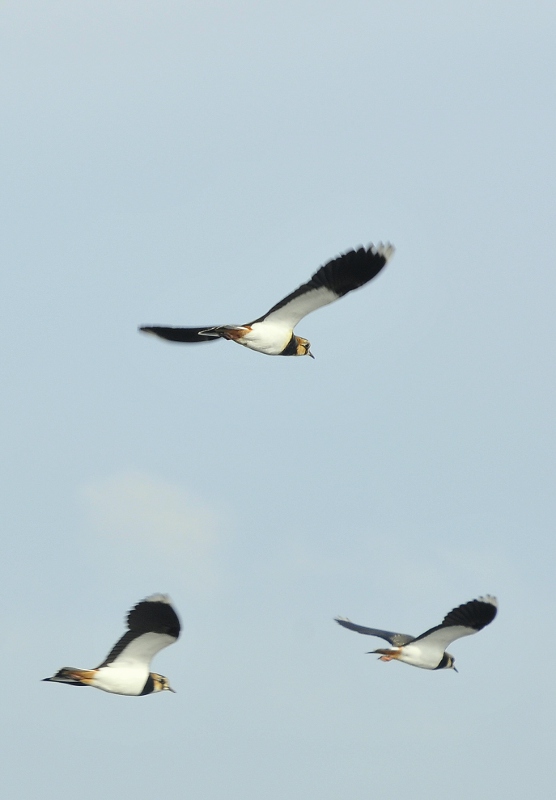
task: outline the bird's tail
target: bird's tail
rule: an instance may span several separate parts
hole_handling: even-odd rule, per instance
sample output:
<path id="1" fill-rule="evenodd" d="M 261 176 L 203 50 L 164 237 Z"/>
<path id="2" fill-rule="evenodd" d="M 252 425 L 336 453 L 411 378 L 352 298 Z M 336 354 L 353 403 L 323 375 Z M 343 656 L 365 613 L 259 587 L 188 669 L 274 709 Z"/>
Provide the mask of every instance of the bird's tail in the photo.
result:
<path id="1" fill-rule="evenodd" d="M 199 331 L 199 336 L 209 339 L 214 338 L 222 338 L 230 340 L 236 340 L 241 339 L 251 330 L 250 326 L 223 325 L 204 329 Z"/>
<path id="2" fill-rule="evenodd" d="M 218 338 L 221 336 L 221 332 L 226 329 L 226 326 L 214 326 L 199 330 L 198 334 L 202 337 L 214 338 Z"/>
<path id="3" fill-rule="evenodd" d="M 369 651 L 369 654 L 380 654 L 379 660 L 385 661 L 389 661 L 393 659 L 398 659 L 400 652 L 400 648 L 396 649 L 377 649 L 373 651 Z"/>
<path id="4" fill-rule="evenodd" d="M 71 685 L 82 686 L 90 685 L 95 674 L 95 670 L 85 670 L 77 668 L 62 668 L 54 676 L 43 679 L 45 681 L 66 683 Z"/>

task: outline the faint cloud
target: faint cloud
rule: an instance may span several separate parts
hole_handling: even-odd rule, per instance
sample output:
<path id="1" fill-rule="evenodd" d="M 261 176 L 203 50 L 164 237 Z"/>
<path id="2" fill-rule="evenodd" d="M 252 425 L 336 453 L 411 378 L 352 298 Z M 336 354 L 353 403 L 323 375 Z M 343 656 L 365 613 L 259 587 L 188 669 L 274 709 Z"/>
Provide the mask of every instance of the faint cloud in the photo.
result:
<path id="1" fill-rule="evenodd" d="M 204 581 L 212 571 L 212 559 L 215 542 L 216 515 L 204 507 L 179 485 L 166 482 L 140 472 L 129 472 L 91 483 L 83 488 L 82 495 L 92 526 L 100 534 L 108 537 L 119 550 L 123 544 L 127 555 L 139 550 L 144 560 L 146 551 L 155 560 L 172 558 L 172 563 L 193 574 L 201 572 Z"/>

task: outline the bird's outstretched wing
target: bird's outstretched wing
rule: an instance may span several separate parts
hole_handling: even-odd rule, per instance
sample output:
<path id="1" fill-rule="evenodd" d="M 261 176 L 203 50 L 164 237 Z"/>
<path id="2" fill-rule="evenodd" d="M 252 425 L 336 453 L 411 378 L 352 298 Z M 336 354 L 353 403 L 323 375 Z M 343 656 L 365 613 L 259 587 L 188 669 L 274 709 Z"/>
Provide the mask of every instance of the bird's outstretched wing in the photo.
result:
<path id="1" fill-rule="evenodd" d="M 293 329 L 302 318 L 313 311 L 338 299 L 351 291 L 364 285 L 380 272 L 394 253 L 394 246 L 380 244 L 375 247 L 371 245 L 366 249 L 362 247 L 355 250 L 351 250 L 324 265 L 305 283 L 274 306 L 264 315 L 253 322 L 270 321 L 286 325 Z"/>
<path id="2" fill-rule="evenodd" d="M 199 328 L 175 327 L 153 326 L 140 326 L 139 330 L 167 340 L 182 343 L 204 343 L 216 341 L 220 338 L 217 334 L 210 334 L 210 326 L 206 326 Z M 203 336 L 200 332 L 204 332 Z"/>
<path id="3" fill-rule="evenodd" d="M 459 606 L 448 613 L 441 624 L 430 629 L 417 637 L 415 641 L 427 640 L 428 645 L 440 647 L 444 650 L 455 640 L 478 632 L 493 621 L 497 613 L 497 601 L 495 597 L 487 595 Z"/>
<path id="4" fill-rule="evenodd" d="M 339 624 L 346 628 L 362 634 L 376 636 L 384 639 L 394 646 L 401 646 L 413 641 L 415 637 L 410 635 L 366 627 L 352 623 L 349 619 L 338 617 L 334 620 Z"/>
<path id="5" fill-rule="evenodd" d="M 137 604 L 129 613 L 127 617 L 128 630 L 114 646 L 104 661 L 97 669 L 101 668 L 118 661 L 118 664 L 139 662 L 149 664 L 155 654 L 176 641 L 180 632 L 180 621 L 167 596 L 158 594 L 145 599 Z"/>

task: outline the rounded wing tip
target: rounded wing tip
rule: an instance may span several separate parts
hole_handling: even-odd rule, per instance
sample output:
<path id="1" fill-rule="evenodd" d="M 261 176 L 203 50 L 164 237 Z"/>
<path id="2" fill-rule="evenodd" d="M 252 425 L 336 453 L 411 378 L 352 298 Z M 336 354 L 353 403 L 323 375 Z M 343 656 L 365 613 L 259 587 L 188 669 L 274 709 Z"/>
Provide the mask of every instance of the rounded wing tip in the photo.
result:
<path id="1" fill-rule="evenodd" d="M 477 600 L 484 603 L 493 605 L 496 608 L 498 608 L 498 601 L 496 597 L 491 595 L 487 595 L 476 598 L 479 599 Z"/>
<path id="2" fill-rule="evenodd" d="M 370 245 L 369 249 L 373 252 L 384 257 L 388 261 L 391 259 L 395 252 L 395 247 L 389 242 L 384 243 L 380 242 L 376 246 Z"/>
<path id="3" fill-rule="evenodd" d="M 170 596 L 166 594 L 159 593 L 155 593 L 145 598 L 143 602 L 161 602 L 166 604 L 171 605 L 172 603 Z"/>

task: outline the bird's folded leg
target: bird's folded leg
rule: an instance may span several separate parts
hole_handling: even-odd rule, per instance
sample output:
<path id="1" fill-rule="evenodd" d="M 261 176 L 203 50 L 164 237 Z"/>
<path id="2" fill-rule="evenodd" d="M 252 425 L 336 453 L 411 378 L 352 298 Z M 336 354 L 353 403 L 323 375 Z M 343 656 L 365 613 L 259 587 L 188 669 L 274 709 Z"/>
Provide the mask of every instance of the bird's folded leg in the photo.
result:
<path id="1" fill-rule="evenodd" d="M 386 662 L 393 660 L 398 658 L 399 654 L 399 650 L 387 649 L 378 649 L 374 651 L 370 651 L 370 654 L 381 654 L 379 660 Z"/>

